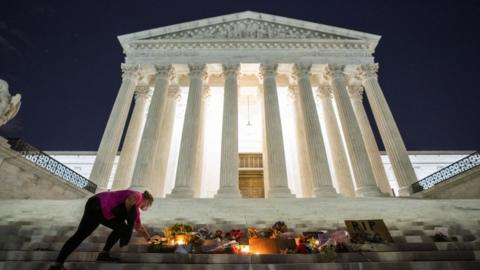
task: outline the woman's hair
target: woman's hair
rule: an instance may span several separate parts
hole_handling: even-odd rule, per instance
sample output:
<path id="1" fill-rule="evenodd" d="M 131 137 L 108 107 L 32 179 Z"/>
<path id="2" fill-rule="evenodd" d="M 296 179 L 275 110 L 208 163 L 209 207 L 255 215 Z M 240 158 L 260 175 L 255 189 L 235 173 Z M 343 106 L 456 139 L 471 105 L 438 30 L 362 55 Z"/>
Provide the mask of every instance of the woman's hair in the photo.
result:
<path id="1" fill-rule="evenodd" d="M 148 200 L 152 202 L 152 204 L 154 200 L 152 195 L 147 190 L 146 189 L 143 194 L 143 198 L 144 200 Z"/>

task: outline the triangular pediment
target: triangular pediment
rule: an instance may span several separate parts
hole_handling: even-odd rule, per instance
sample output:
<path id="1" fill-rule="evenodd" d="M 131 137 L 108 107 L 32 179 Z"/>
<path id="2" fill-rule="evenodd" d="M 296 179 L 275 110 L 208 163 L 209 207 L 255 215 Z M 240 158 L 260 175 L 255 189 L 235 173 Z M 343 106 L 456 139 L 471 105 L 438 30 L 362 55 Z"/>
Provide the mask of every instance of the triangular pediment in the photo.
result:
<path id="1" fill-rule="evenodd" d="M 331 26 L 256 12 L 247 11 L 239 13 L 210 18 L 167 26 L 120 36 L 119 39 L 123 46 L 131 42 L 154 41 L 191 40 L 257 40 L 339 40 L 366 41 L 375 47 L 381 36 Z"/>
<path id="2" fill-rule="evenodd" d="M 316 31 L 309 29 L 283 24 L 252 19 L 243 19 L 235 21 L 225 22 L 171 33 L 169 33 L 145 38 L 141 40 L 181 39 L 264 39 L 351 39 L 358 40 L 355 38 L 326 32 Z"/>

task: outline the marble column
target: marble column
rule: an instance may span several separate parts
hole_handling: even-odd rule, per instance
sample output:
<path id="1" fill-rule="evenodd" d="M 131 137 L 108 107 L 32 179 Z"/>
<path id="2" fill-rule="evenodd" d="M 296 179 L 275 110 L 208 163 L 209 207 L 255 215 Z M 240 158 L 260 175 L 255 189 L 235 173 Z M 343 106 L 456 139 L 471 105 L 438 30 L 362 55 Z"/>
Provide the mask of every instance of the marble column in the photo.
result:
<path id="1" fill-rule="evenodd" d="M 302 115 L 307 147 L 307 154 L 312 176 L 311 180 L 313 184 L 313 193 L 315 197 L 335 197 L 337 194 L 333 186 L 324 142 L 312 89 L 309 76 L 311 65 L 295 64 L 294 67 L 294 75 L 298 82 L 299 90 L 298 94 L 299 98 L 300 107 Z"/>
<path id="2" fill-rule="evenodd" d="M 177 102 L 180 96 L 180 88 L 178 84 L 168 86 L 168 98 L 164 114 L 162 118 L 161 129 L 162 131 L 159 139 L 160 143 L 155 155 L 154 164 L 155 169 L 148 185 L 147 188 L 152 191 L 152 195 L 155 197 L 165 197 L 165 183 L 168 163 L 172 140 L 173 129 Z"/>
<path id="3" fill-rule="evenodd" d="M 129 187 L 131 183 L 134 168 L 146 119 L 147 111 L 146 111 L 151 99 L 152 92 L 149 85 L 136 86 L 135 97 L 135 104 L 120 155 L 119 161 L 113 182 L 112 189 L 116 190 L 121 189 L 125 189 Z"/>
<path id="4" fill-rule="evenodd" d="M 200 116 L 198 134 L 197 141 L 198 139 L 197 145 L 196 156 L 197 154 L 196 160 L 195 171 L 193 179 L 194 179 L 193 185 L 194 197 L 201 197 L 202 188 L 205 158 L 204 154 L 205 140 L 205 122 L 206 106 L 208 102 L 210 95 L 210 87 L 208 84 L 204 84 L 203 87 Z"/>
<path id="5" fill-rule="evenodd" d="M 221 157 L 220 172 L 220 186 L 215 198 L 240 198 L 241 196 L 239 188 L 239 176 L 238 167 L 239 163 L 238 142 L 238 89 L 237 78 L 240 65 L 238 64 L 230 64 L 228 65 L 223 65 L 223 72 L 225 77 L 224 90 L 223 118 L 222 125 Z"/>
<path id="6" fill-rule="evenodd" d="M 295 114 L 295 120 L 296 140 L 298 165 L 299 169 L 300 180 L 302 191 L 302 196 L 308 198 L 313 196 L 313 185 L 312 181 L 306 181 L 312 179 L 311 171 L 309 166 L 308 157 L 303 153 L 307 153 L 307 146 L 304 127 L 303 123 L 303 119 L 300 106 L 300 102 L 298 100 L 298 85 L 289 85 L 289 96 L 293 102 Z"/>
<path id="7" fill-rule="evenodd" d="M 265 111 L 264 109 L 260 109 L 261 118 L 262 136 L 262 157 L 263 171 L 264 193 L 265 197 L 267 197 L 269 193 L 270 181 L 269 173 L 267 143 L 266 132 L 265 115 Z M 260 103 L 262 107 L 264 103 L 264 87 L 262 83 L 259 83 L 258 87 L 257 88 L 257 94 L 259 99 L 259 103 Z M 259 81 L 263 81 L 261 77 L 261 74 L 259 74 Z"/>
<path id="8" fill-rule="evenodd" d="M 337 108 L 338 115 L 340 120 L 347 149 L 356 185 L 356 195 L 361 197 L 380 196 L 381 194 L 376 185 L 374 177 L 363 140 L 362 135 L 353 110 L 346 88 L 346 82 L 343 65 L 330 64 L 326 66 L 325 73 L 325 78 L 330 83 Z"/>
<path id="9" fill-rule="evenodd" d="M 144 130 L 134 170 L 132 181 L 131 188 L 140 191 L 142 191 L 148 187 L 148 183 L 156 169 L 154 162 L 153 162 L 160 143 L 161 143 L 160 138 L 163 131 L 161 128 L 161 121 L 164 114 L 167 102 L 168 86 L 174 68 L 170 65 L 160 65 L 155 67 L 157 72 L 155 79 L 154 90 L 150 106 L 148 112 Z"/>
<path id="10" fill-rule="evenodd" d="M 99 192 L 106 190 L 113 165 L 118 149 L 121 137 L 124 129 L 135 88 L 140 76 L 139 70 L 137 66 L 131 66 L 122 64 L 122 69 L 123 73 L 122 78 L 122 83 L 118 93 L 104 132 L 101 141 L 92 170 L 89 179 L 97 184 Z"/>
<path id="11" fill-rule="evenodd" d="M 261 64 L 260 69 L 263 80 L 263 88 L 264 92 L 263 99 L 263 104 L 265 127 L 265 132 L 268 169 L 269 184 L 268 193 L 268 198 L 285 197 L 293 197 L 288 185 L 283 139 L 277 90 L 276 79 L 276 73 L 277 65 L 269 64 Z"/>
<path id="12" fill-rule="evenodd" d="M 194 65 L 189 65 L 190 71 L 190 85 L 187 102 L 187 105 L 182 133 L 179 157 L 175 182 L 172 192 L 166 197 L 177 198 L 192 198 L 194 194 L 193 186 L 198 155 L 197 155 L 200 132 L 201 130 L 201 120 L 203 88 L 203 83 L 206 76 L 206 64 L 196 64 Z"/>
<path id="13" fill-rule="evenodd" d="M 391 190 L 385 170 L 377 144 L 366 113 L 362 102 L 363 98 L 363 87 L 360 85 L 348 85 L 348 89 L 352 104 L 362 135 L 367 151 L 377 186 L 382 193 L 390 194 Z"/>
<path id="14" fill-rule="evenodd" d="M 325 128 L 327 135 L 330 148 L 330 159 L 332 163 L 333 170 L 339 193 L 348 197 L 355 197 L 353 179 L 350 171 L 350 167 L 342 138 L 333 105 L 333 96 L 331 86 L 323 84 L 318 87 L 317 94 L 320 101 L 321 108 L 325 124 Z"/>
<path id="15" fill-rule="evenodd" d="M 357 77 L 361 80 L 364 87 L 377 125 L 383 142 L 393 168 L 394 173 L 399 186 L 399 196 L 407 196 L 411 194 L 411 184 L 418 180 L 417 178 L 398 128 L 388 105 L 378 82 L 377 71 L 378 73 L 378 64 L 366 64 L 358 67 L 357 72 Z"/>

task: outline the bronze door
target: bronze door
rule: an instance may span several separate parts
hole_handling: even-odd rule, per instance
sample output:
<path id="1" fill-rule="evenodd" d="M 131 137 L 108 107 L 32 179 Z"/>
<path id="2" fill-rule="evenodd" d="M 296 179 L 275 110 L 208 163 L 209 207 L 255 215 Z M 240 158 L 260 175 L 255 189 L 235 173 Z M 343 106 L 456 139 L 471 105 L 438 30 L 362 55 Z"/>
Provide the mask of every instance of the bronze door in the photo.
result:
<path id="1" fill-rule="evenodd" d="M 239 173 L 239 188 L 243 199 L 244 198 L 265 198 L 264 191 L 263 171 L 245 171 L 241 170 Z"/>

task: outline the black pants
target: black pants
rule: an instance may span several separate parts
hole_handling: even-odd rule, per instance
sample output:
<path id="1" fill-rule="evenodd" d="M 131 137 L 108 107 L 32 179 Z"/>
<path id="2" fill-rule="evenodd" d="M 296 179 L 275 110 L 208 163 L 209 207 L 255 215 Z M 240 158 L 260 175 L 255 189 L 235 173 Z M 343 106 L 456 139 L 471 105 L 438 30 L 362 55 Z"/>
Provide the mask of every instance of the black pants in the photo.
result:
<path id="1" fill-rule="evenodd" d="M 86 202 L 84 213 L 77 230 L 67 241 L 62 248 L 56 260 L 59 263 L 63 263 L 66 259 L 82 242 L 85 239 L 101 224 L 113 230 L 109 236 L 103 249 L 105 251 L 110 251 L 110 250 L 120 238 L 120 231 L 125 230 L 127 226 L 124 219 L 115 218 L 107 221 L 103 216 L 101 209 L 100 201 L 97 197 L 93 196 Z"/>

